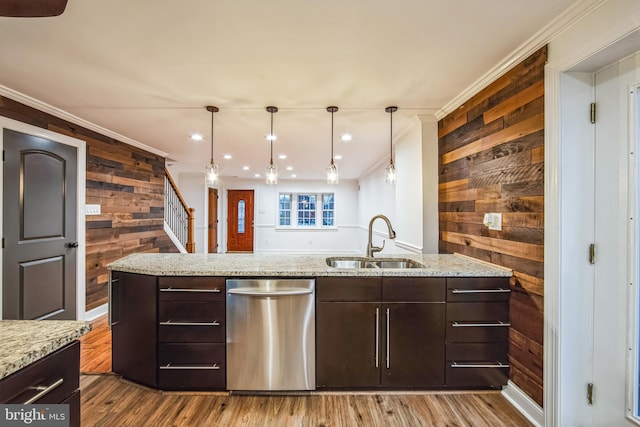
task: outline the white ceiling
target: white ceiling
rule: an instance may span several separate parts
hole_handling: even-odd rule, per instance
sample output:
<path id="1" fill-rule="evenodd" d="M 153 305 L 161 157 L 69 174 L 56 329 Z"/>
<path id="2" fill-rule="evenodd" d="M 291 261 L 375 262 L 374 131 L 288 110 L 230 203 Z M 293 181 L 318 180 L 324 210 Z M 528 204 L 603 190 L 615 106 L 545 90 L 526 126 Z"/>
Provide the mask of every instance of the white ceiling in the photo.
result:
<path id="1" fill-rule="evenodd" d="M 263 173 L 269 158 L 269 146 L 264 137 L 269 133 L 268 104 L 281 109 L 274 116 L 274 160 L 279 166 L 281 180 L 296 172 L 298 179 L 322 179 L 330 159 L 331 117 L 325 107 L 336 104 L 334 151 L 344 157 L 337 161 L 341 179 L 356 179 L 389 155 L 389 114 L 383 110 L 391 104 L 400 107 L 394 115 L 394 139 L 419 123 L 415 117 L 438 111 L 570 6 L 575 0 L 317 0 L 70 0 L 63 15 L 52 18 L 0 18 L 0 84 L 114 132 L 167 153 L 179 172 L 202 172 L 210 157 L 210 114 L 204 106 L 217 105 L 221 111 L 215 115 L 214 156 L 223 176 L 253 177 L 253 173 Z M 206 137 L 202 142 L 192 142 L 188 136 L 197 131 Z M 354 135 L 350 143 L 339 141 L 343 131 Z M 276 158 L 281 152 L 288 156 L 286 160 Z M 232 160 L 223 159 L 222 154 L 232 154 Z"/>

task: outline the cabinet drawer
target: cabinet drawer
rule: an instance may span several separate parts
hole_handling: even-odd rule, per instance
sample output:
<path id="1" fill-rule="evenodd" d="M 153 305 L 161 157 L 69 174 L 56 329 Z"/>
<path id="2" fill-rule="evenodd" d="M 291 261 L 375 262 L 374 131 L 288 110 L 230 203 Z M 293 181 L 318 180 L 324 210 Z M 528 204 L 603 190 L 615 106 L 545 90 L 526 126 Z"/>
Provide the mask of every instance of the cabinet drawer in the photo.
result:
<path id="1" fill-rule="evenodd" d="M 462 302 L 485 301 L 508 301 L 510 294 L 509 278 L 505 277 L 491 277 L 489 278 L 447 278 L 447 302 Z"/>
<path id="2" fill-rule="evenodd" d="M 73 393 L 73 394 L 60 403 L 69 405 L 69 427 L 81 427 L 81 414 L 80 391 L 78 390 Z"/>
<path id="3" fill-rule="evenodd" d="M 446 360 L 450 362 L 497 361 L 508 363 L 508 345 L 505 341 L 504 343 L 452 343 L 446 345 Z"/>
<path id="4" fill-rule="evenodd" d="M 79 357 L 80 343 L 76 341 L 14 373 L 0 381 L 0 403 L 23 403 L 46 404 L 57 404 L 61 402 L 79 388 Z"/>
<path id="5" fill-rule="evenodd" d="M 460 342 L 507 342 L 509 334 L 509 323 L 499 322 L 447 322 L 446 339 L 447 343 Z"/>
<path id="6" fill-rule="evenodd" d="M 445 302 L 445 290 L 446 278 L 426 278 L 418 277 L 414 278 L 392 277 L 386 277 L 382 279 L 382 301 L 389 302 Z"/>
<path id="7" fill-rule="evenodd" d="M 223 324 L 226 317 L 225 310 L 225 302 L 188 302 L 190 303 L 164 301 L 159 304 L 159 319 L 160 323 L 165 322 L 182 322 L 186 323 L 205 322 L 212 323 L 216 322 Z"/>
<path id="8" fill-rule="evenodd" d="M 321 302 L 379 302 L 381 299 L 381 278 L 335 277 L 318 277 L 316 280 L 316 301 Z"/>
<path id="9" fill-rule="evenodd" d="M 448 322 L 483 322 L 496 321 L 509 322 L 509 307 L 507 302 L 486 302 L 484 303 L 448 303 L 446 318 Z"/>
<path id="10" fill-rule="evenodd" d="M 508 364 L 493 363 L 453 362 L 447 362 L 446 375 L 446 386 L 452 388 L 500 388 L 507 383 L 509 368 Z"/>
<path id="11" fill-rule="evenodd" d="M 159 351 L 160 366 L 158 375 L 159 387 L 163 389 L 186 390 L 209 390 L 224 389 L 226 384 L 225 357 L 225 344 L 207 344 L 199 343 L 197 344 L 161 344 Z"/>
<path id="12" fill-rule="evenodd" d="M 160 324 L 159 329 L 159 342 L 165 342 L 187 343 L 192 342 L 216 342 L 225 343 L 225 324 L 224 317 L 219 320 L 215 320 L 211 322 L 165 322 Z"/>
<path id="13" fill-rule="evenodd" d="M 215 301 L 224 301 L 225 297 L 225 279 L 220 277 L 172 277 L 167 276 L 163 277 L 159 277 L 158 283 L 159 287 L 159 301 L 192 301 L 196 302 Z"/>

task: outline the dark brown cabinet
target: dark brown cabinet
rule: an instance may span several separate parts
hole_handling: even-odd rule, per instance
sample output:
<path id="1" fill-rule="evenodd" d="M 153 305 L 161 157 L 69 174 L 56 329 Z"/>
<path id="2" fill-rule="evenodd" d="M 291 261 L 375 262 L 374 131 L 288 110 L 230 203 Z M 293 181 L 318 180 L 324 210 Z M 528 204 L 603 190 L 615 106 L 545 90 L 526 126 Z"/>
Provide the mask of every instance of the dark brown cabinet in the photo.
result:
<path id="1" fill-rule="evenodd" d="M 328 277 L 316 279 L 317 353 L 317 375 L 316 382 L 318 388 L 403 388 L 435 388 L 444 386 L 444 360 L 445 278 L 346 278 Z"/>
<path id="2" fill-rule="evenodd" d="M 224 390 L 226 385 L 225 279 L 217 277 L 160 277 L 113 271 L 111 281 L 111 300 L 110 313 L 112 333 L 112 357 L 113 371 L 128 379 L 151 387 L 169 390 Z"/>
<path id="3" fill-rule="evenodd" d="M 112 272 L 110 286 L 110 321 L 112 333 L 112 370 L 130 380 L 152 387 L 157 387 L 158 342 L 157 337 L 158 324 L 157 305 L 157 278 L 152 276 L 121 272 Z"/>
<path id="4" fill-rule="evenodd" d="M 159 361 L 158 384 L 159 388 L 169 390 L 224 390 L 226 386 L 226 342 L 225 279 L 218 277 L 160 277 L 158 281 L 159 301 Z"/>
<path id="5" fill-rule="evenodd" d="M 0 404 L 22 404 L 26 403 L 39 404 L 69 404 L 69 423 L 71 427 L 80 427 L 80 401 L 79 378 L 80 343 L 76 341 L 0 380 Z"/>
<path id="6" fill-rule="evenodd" d="M 507 383 L 509 369 L 508 354 L 509 318 L 509 299 L 510 293 L 509 278 L 448 278 L 447 282 L 446 345 L 446 386 L 452 388 L 499 388 Z"/>

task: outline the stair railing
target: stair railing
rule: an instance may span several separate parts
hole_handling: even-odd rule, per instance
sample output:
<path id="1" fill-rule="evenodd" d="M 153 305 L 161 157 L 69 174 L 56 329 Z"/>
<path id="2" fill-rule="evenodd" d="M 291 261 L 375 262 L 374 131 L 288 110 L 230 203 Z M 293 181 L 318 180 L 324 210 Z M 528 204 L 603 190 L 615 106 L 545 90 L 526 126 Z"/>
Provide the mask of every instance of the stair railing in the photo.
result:
<path id="1" fill-rule="evenodd" d="M 165 190 L 164 215 L 165 221 L 169 227 L 189 254 L 195 252 L 194 227 L 194 215 L 195 209 L 188 207 L 178 188 L 167 169 L 165 167 Z"/>

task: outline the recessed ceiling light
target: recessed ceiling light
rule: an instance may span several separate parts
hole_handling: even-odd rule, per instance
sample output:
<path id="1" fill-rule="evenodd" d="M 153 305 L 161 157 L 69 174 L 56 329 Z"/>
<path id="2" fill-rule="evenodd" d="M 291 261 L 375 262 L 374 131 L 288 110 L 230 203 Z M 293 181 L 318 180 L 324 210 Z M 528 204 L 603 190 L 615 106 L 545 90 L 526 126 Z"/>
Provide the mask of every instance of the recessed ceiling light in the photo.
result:
<path id="1" fill-rule="evenodd" d="M 336 155 L 335 154 L 334 159 L 339 160 L 341 160 L 343 156 L 341 155 Z"/>
<path id="2" fill-rule="evenodd" d="M 254 174 L 255 179 L 256 178 L 260 178 L 260 174 L 259 173 L 255 173 L 257 174 Z"/>
<path id="3" fill-rule="evenodd" d="M 224 154 L 223 158 L 228 160 L 231 159 L 232 159 L 232 155 L 230 154 Z"/>
<path id="4" fill-rule="evenodd" d="M 275 141 L 277 138 L 277 136 L 273 134 L 270 134 L 265 137 L 267 141 Z"/>
<path id="5" fill-rule="evenodd" d="M 351 141 L 352 139 L 352 135 L 347 133 L 343 134 L 342 133 L 341 140 L 344 141 Z"/>
<path id="6" fill-rule="evenodd" d="M 283 160 L 287 158 L 287 155 L 285 154 L 281 154 L 277 157 L 282 160 Z"/>
<path id="7" fill-rule="evenodd" d="M 245 166 L 242 167 L 242 169 L 246 171 L 250 170 L 250 167 L 245 165 Z"/>
<path id="8" fill-rule="evenodd" d="M 190 139 L 195 141 L 199 141 L 203 140 L 203 135 L 198 133 L 195 133 L 190 135 Z"/>
<path id="9" fill-rule="evenodd" d="M 291 178 L 295 178 L 298 176 L 295 174 L 291 174 Z"/>
<path id="10" fill-rule="evenodd" d="M 293 166 L 288 166 L 287 165 L 286 170 L 289 171 L 293 170 Z"/>

